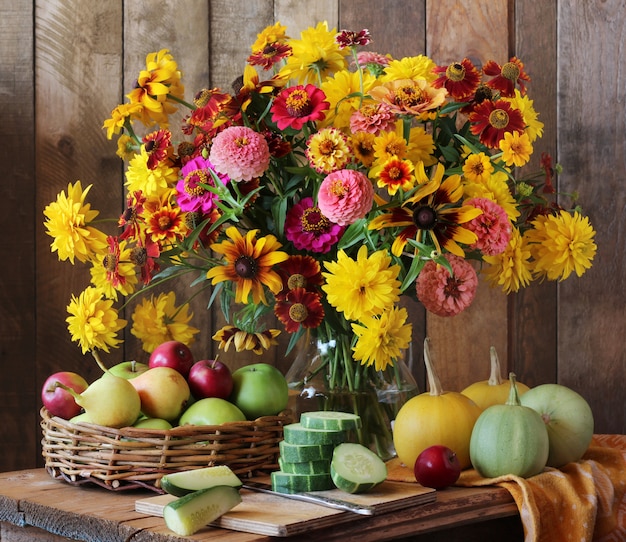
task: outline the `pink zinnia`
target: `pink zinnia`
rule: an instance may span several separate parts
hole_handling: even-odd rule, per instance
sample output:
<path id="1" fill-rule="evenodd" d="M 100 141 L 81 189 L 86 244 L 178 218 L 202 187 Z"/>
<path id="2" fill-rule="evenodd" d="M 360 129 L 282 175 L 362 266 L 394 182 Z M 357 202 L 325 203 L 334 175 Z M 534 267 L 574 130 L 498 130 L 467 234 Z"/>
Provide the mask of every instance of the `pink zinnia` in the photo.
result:
<path id="1" fill-rule="evenodd" d="M 452 254 L 446 254 L 445 257 L 451 265 L 453 272 L 452 276 L 447 269 L 431 260 L 426 263 L 416 281 L 416 289 L 418 298 L 428 311 L 442 317 L 453 316 L 461 312 L 471 304 L 474 298 L 478 284 L 478 278 L 476 272 L 470 263 L 462 258 Z"/>
<path id="2" fill-rule="evenodd" d="M 318 194 L 318 205 L 323 214 L 330 220 L 342 226 L 346 226 L 365 216 L 370 211 L 373 202 L 374 192 L 372 183 L 363 173 L 349 169 L 342 169 L 329 174 L 321 184 Z"/>
<path id="3" fill-rule="evenodd" d="M 249 181 L 261 176 L 267 170 L 270 160 L 270 154 L 267 142 L 263 135 L 247 127 L 241 126 L 230 126 L 225 129 L 214 138 L 210 150 L 209 159 L 217 172 L 229 176 L 232 182 L 242 180 Z"/>
<path id="4" fill-rule="evenodd" d="M 193 212 L 199 211 L 203 214 L 208 214 L 215 206 L 214 200 L 218 198 L 217 194 L 207 189 L 202 185 L 216 186 L 211 171 L 215 171 L 210 161 L 199 156 L 185 163 L 180 171 L 181 177 L 176 186 L 177 192 L 177 202 L 182 211 Z M 226 175 L 216 173 L 220 179 L 224 184 L 228 183 L 229 179 Z"/>
<path id="5" fill-rule="evenodd" d="M 352 133 L 363 132 L 371 133 L 377 135 L 382 132 L 395 131 L 397 118 L 387 103 L 375 103 L 365 105 L 351 115 L 350 122 L 350 129 Z"/>
<path id="6" fill-rule="evenodd" d="M 358 64 L 362 67 L 368 67 L 374 65 L 383 68 L 389 65 L 390 60 L 389 57 L 379 53 L 368 51 L 362 51 L 357 53 L 357 60 Z"/>
<path id="7" fill-rule="evenodd" d="M 472 246 L 482 252 L 483 254 L 492 256 L 502 253 L 508 245 L 512 234 L 512 227 L 505 210 L 501 206 L 489 199 L 485 198 L 471 198 L 464 203 L 481 209 L 483 213 L 465 224 L 466 228 L 472 231 L 477 235 L 478 239 Z"/>
<path id="8" fill-rule="evenodd" d="M 345 227 L 332 222 L 324 215 L 318 207 L 314 206 L 312 198 L 308 197 L 303 199 L 292 207 L 287 214 L 285 224 L 285 237 L 291 241 L 298 250 L 310 251 L 317 253 L 327 253 L 336 244 L 343 234 Z"/>
<path id="9" fill-rule="evenodd" d="M 272 114 L 272 121 L 275 122 L 280 130 L 290 127 L 299 131 L 305 123 L 309 121 L 316 121 L 325 119 L 325 112 L 330 108 L 329 104 L 326 100 L 326 96 L 322 90 L 311 84 L 304 86 L 300 85 L 283 89 L 276 97 L 270 110 Z"/>

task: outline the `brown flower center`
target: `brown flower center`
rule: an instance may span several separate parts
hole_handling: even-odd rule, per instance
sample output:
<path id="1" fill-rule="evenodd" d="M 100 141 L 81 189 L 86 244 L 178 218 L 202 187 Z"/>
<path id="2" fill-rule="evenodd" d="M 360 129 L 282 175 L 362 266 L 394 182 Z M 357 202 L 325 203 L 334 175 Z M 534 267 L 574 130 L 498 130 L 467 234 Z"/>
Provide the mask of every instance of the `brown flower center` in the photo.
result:
<path id="1" fill-rule="evenodd" d="M 246 255 L 242 255 L 237 258 L 234 265 L 234 269 L 237 275 L 244 279 L 248 279 L 252 278 L 256 276 L 257 270 L 257 264 L 255 259 L 250 257 Z"/>
<path id="2" fill-rule="evenodd" d="M 302 288 L 306 287 L 306 279 L 303 274 L 297 273 L 293 273 L 295 274 L 290 275 L 288 279 L 287 284 L 289 290 L 293 290 L 297 288 Z"/>
<path id="3" fill-rule="evenodd" d="M 130 261 L 136 265 L 140 267 L 144 266 L 147 261 L 147 250 L 143 247 L 136 247 L 131 250 L 130 255 Z"/>
<path id="4" fill-rule="evenodd" d="M 302 322 L 306 319 L 308 315 L 308 311 L 305 305 L 301 303 L 295 303 L 289 307 L 289 315 L 290 319 L 296 322 Z"/>
<path id="5" fill-rule="evenodd" d="M 446 77 L 452 81 L 457 82 L 462 81 L 465 77 L 465 69 L 462 64 L 457 62 L 458 63 L 453 63 L 448 66 L 446 70 Z"/>
<path id="6" fill-rule="evenodd" d="M 508 62 L 503 65 L 501 72 L 502 76 L 509 80 L 513 81 L 517 80 L 520 74 L 520 70 L 517 64 L 512 62 Z"/>
<path id="7" fill-rule="evenodd" d="M 413 221 L 419 229 L 425 230 L 429 230 L 433 229 L 437 222 L 437 215 L 434 209 L 427 205 L 418 205 L 413 211 Z"/>
<path id="8" fill-rule="evenodd" d="M 489 122 L 491 126 L 497 129 L 503 129 L 507 127 L 509 123 L 509 115 L 505 110 L 501 109 L 494 109 L 489 116 Z"/>

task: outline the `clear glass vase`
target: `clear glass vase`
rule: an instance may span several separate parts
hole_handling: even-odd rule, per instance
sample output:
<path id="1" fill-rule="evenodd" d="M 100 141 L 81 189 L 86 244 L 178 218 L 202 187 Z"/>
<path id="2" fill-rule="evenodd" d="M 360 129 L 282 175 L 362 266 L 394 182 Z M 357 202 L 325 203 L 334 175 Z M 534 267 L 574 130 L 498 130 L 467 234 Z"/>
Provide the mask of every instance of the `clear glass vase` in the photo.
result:
<path id="1" fill-rule="evenodd" d="M 362 429 L 348 436 L 349 441 L 358 442 L 370 448 L 386 461 L 395 455 L 392 433 L 393 425 L 397 412 L 406 401 L 418 393 L 418 388 L 409 368 L 411 356 L 408 351 L 409 364 L 402 358 L 396 359 L 393 365 L 389 365 L 383 370 L 377 371 L 373 366 L 365 367 L 353 361 L 351 354 L 350 339 L 347 335 L 329 336 L 318 331 L 305 334 L 298 343 L 298 351 L 294 361 L 286 375 L 290 392 L 289 406 L 298 420 L 301 412 L 323 410 L 341 411 L 358 414 L 362 421 Z"/>

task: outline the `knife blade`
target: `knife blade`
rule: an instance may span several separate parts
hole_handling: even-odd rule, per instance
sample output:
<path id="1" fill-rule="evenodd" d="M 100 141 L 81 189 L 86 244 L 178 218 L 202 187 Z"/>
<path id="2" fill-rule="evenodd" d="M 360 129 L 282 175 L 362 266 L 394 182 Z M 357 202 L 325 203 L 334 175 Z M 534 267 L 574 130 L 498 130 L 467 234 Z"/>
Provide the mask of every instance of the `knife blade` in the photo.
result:
<path id="1" fill-rule="evenodd" d="M 242 487 L 249 490 L 265 493 L 285 498 L 307 502 L 316 504 L 332 508 L 351 512 L 362 515 L 374 515 L 375 511 L 374 507 L 359 504 L 335 498 L 320 495 L 310 492 L 288 493 L 277 492 L 272 490 L 270 485 L 261 482 L 253 481 L 246 481 Z"/>

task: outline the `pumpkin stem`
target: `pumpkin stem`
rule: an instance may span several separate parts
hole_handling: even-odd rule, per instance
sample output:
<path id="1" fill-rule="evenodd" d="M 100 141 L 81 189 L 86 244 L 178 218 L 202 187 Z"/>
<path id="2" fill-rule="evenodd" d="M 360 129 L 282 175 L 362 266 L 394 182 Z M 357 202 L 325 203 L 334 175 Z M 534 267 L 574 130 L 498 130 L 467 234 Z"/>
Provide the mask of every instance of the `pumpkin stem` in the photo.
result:
<path id="1" fill-rule="evenodd" d="M 505 405 L 516 406 L 521 406 L 521 404 L 516 384 L 516 376 L 512 371 L 509 375 L 509 380 L 511 385 L 509 395 Z"/>
<path id="2" fill-rule="evenodd" d="M 491 366 L 491 370 L 489 379 L 487 384 L 494 386 L 501 385 L 504 381 L 501 376 L 501 370 L 498 355 L 496 350 L 494 346 L 490 347 Z"/>
<path id="3" fill-rule="evenodd" d="M 427 337 L 424 342 L 424 360 L 428 379 L 429 387 L 429 391 L 431 396 L 438 396 L 442 394 L 443 390 L 438 376 L 435 371 L 429 346 L 431 340 Z"/>

